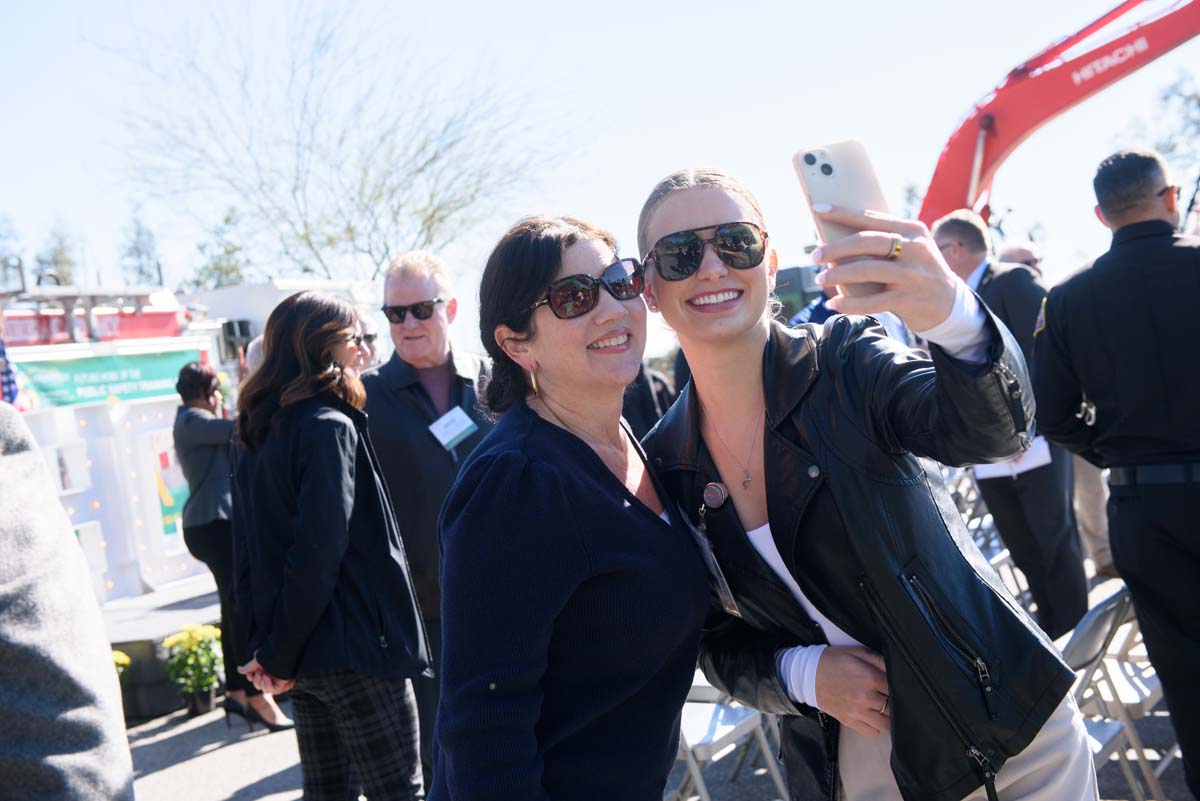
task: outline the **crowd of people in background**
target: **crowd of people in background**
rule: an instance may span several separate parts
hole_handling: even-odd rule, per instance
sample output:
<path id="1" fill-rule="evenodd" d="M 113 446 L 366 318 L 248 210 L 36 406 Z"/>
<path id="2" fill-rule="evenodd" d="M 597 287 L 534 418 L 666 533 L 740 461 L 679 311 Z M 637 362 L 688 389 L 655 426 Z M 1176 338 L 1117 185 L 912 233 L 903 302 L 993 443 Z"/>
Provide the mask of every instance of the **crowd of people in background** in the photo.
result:
<path id="1" fill-rule="evenodd" d="M 1189 323 L 1200 302 L 1200 240 L 1179 233 L 1179 193 L 1158 153 L 1130 149 L 1107 158 L 1096 171 L 1097 218 L 1114 232 L 1111 250 L 1060 285 L 1048 289 L 1036 243 L 994 244 L 985 220 L 966 208 L 925 225 L 853 209 L 814 207 L 814 213 L 859 232 L 815 250 L 822 295 L 783 324 L 771 296 L 779 263 L 766 216 L 748 188 L 720 169 L 680 169 L 657 183 L 642 206 L 634 258 L 601 226 L 571 217 L 524 217 L 493 248 L 479 286 L 482 359 L 450 344 L 459 305 L 447 266 L 434 254 L 413 251 L 393 260 L 384 278 L 381 310 L 395 350 L 382 365 L 372 317 L 332 294 L 300 291 L 277 306 L 243 360 L 235 419 L 227 419 L 214 368 L 194 362 L 180 370 L 174 447 L 191 492 L 181 520 L 187 549 L 212 570 L 220 599 L 227 716 L 297 734 L 306 800 L 660 799 L 678 749 L 680 713 L 698 664 L 722 693 L 782 719 L 780 759 L 794 798 L 1081 801 L 1098 797 L 1091 749 L 1056 640 L 1071 631 L 1089 609 L 1085 553 L 1099 576 L 1125 579 L 1180 742 L 1188 788 L 1200 795 L 1200 596 L 1200 425 Z M 131 797 L 128 759 L 102 721 L 116 703 L 95 643 L 80 634 L 51 681 L 93 710 L 60 734 L 86 755 L 76 763 L 0 759 L 0 783 L 26 799 L 56 783 L 104 786 L 107 799 Z M 18 415 L 0 403 L 5 480 L 0 486 L 6 557 L 0 557 L 0 600 L 21 593 L 29 615 L 79 628 L 50 587 L 30 590 L 15 578 L 69 530 L 64 517 L 16 511 L 18 493 L 36 497 L 37 469 L 13 486 L 10 467 L 35 457 Z M 1025 614 L 975 547 L 930 460 L 972 469 L 998 533 L 1028 582 L 1036 613 Z M 0 715 L 33 741 L 62 704 L 38 702 L 21 661 L 36 622 L 0 614 Z M 681 344 L 673 382 L 643 361 L 648 313 L 660 313 Z M 0 388 L 10 403 L 17 389 L 0 340 Z M 845 291 L 865 282 L 884 285 L 877 295 Z M 293 722 L 275 699 L 290 696 Z"/>

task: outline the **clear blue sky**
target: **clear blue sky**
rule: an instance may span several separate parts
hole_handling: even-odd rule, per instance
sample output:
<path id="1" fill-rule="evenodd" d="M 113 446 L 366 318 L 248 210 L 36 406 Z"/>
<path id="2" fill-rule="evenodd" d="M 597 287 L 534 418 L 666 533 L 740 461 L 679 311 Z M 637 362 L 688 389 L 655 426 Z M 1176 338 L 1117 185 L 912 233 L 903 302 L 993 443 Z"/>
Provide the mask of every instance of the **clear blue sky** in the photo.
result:
<path id="1" fill-rule="evenodd" d="M 1002 4 L 917 0 L 905 3 L 651 2 L 572 3 L 543 1 L 500 3 L 360 3 L 354 23 L 389 42 L 411 63 L 434 63 L 453 80 L 484 74 L 503 90 L 537 97 L 532 123 L 541 115 L 570 131 L 562 157 L 530 191 L 469 231 L 447 253 L 463 277 L 463 296 L 472 296 L 491 242 L 517 217 L 534 212 L 574 214 L 611 228 L 632 254 L 637 211 L 652 183 L 672 169 L 693 164 L 720 165 L 743 178 L 760 197 L 785 265 L 802 261 L 800 247 L 814 238 L 789 162 L 800 146 L 856 137 L 865 141 L 897 206 L 905 183 L 926 184 L 945 140 L 972 104 L 1020 61 L 1114 6 L 1115 0 L 1067 3 L 1013 0 Z M 82 2 L 50 0 L 8 5 L 0 48 L 0 213 L 12 216 L 30 260 L 57 219 L 83 239 L 87 282 L 117 280 L 117 249 L 137 199 L 127 183 L 129 139 L 120 115 L 131 94 L 127 70 L 89 40 L 126 48 L 139 36 L 160 44 L 176 41 L 186 26 L 202 26 L 210 13 L 238 15 L 240 3 Z M 1013 227 L 1041 223 L 1049 276 L 1061 277 L 1107 247 L 1108 235 L 1093 219 L 1090 177 L 1103 155 L 1138 141 L 1136 127 L 1154 120 L 1158 92 L 1186 69 L 1200 64 L 1200 40 L 1193 41 L 1060 118 L 1025 143 L 1002 169 L 995 184 L 994 206 L 1014 208 Z M 172 209 L 150 203 L 143 213 L 160 240 L 169 284 L 174 285 L 196 265 L 196 225 Z M 291 3 L 267 0 L 242 29 L 253 41 L 275 47 L 278 20 L 286 19 Z"/>

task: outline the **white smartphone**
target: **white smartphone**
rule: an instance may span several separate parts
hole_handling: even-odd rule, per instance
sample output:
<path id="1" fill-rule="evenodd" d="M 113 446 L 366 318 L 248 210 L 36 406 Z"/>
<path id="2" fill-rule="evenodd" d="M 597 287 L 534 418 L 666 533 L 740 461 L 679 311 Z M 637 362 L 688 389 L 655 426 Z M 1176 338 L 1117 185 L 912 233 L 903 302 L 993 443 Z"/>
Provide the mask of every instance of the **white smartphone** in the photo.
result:
<path id="1" fill-rule="evenodd" d="M 811 210 L 814 204 L 821 203 L 848 208 L 890 213 L 887 202 L 865 147 L 859 140 L 850 140 L 821 146 L 801 149 L 793 156 L 793 165 Z M 840 224 L 825 221 L 814 213 L 813 217 L 821 242 L 828 242 L 853 234 L 856 230 Z M 869 295 L 883 290 L 883 286 L 875 282 L 843 286 L 841 292 L 848 296 Z"/>

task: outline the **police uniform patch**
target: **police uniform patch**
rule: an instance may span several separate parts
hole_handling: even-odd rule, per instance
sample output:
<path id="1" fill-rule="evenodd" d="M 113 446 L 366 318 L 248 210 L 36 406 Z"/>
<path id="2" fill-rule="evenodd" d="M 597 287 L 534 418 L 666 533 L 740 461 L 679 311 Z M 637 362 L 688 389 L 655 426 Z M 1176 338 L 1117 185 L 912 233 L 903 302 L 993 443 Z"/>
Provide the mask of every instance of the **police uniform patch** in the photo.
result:
<path id="1" fill-rule="evenodd" d="M 1041 304 L 1035 324 L 1035 328 L 1033 333 L 1035 337 L 1045 329 L 1046 323 L 1046 304 L 1049 297 L 1044 297 Z"/>

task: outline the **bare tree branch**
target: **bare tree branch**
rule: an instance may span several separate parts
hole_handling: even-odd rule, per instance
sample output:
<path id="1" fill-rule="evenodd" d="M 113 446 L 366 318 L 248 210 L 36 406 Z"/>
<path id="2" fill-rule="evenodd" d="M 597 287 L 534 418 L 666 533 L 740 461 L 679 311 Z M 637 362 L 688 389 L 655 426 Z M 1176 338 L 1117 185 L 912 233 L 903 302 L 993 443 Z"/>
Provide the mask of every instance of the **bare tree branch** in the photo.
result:
<path id="1" fill-rule="evenodd" d="M 352 31 L 351 18 L 346 11 L 310 12 L 301 8 L 285 27 L 286 48 L 264 47 L 250 31 L 214 18 L 199 38 L 187 31 L 163 59 L 144 52 L 119 54 L 139 69 L 145 87 L 127 116 L 136 136 L 131 177 L 148 195 L 187 207 L 206 207 L 199 215 L 209 219 L 214 203 L 241 209 L 241 228 L 254 232 L 259 250 L 276 254 L 284 272 L 348 278 L 377 277 L 396 253 L 415 248 L 444 247 L 495 204 L 532 180 L 533 154 L 546 161 L 546 147 L 520 147 L 533 136 L 515 99 L 505 104 L 493 86 L 449 87 L 395 58 L 395 45 L 376 52 Z"/>

